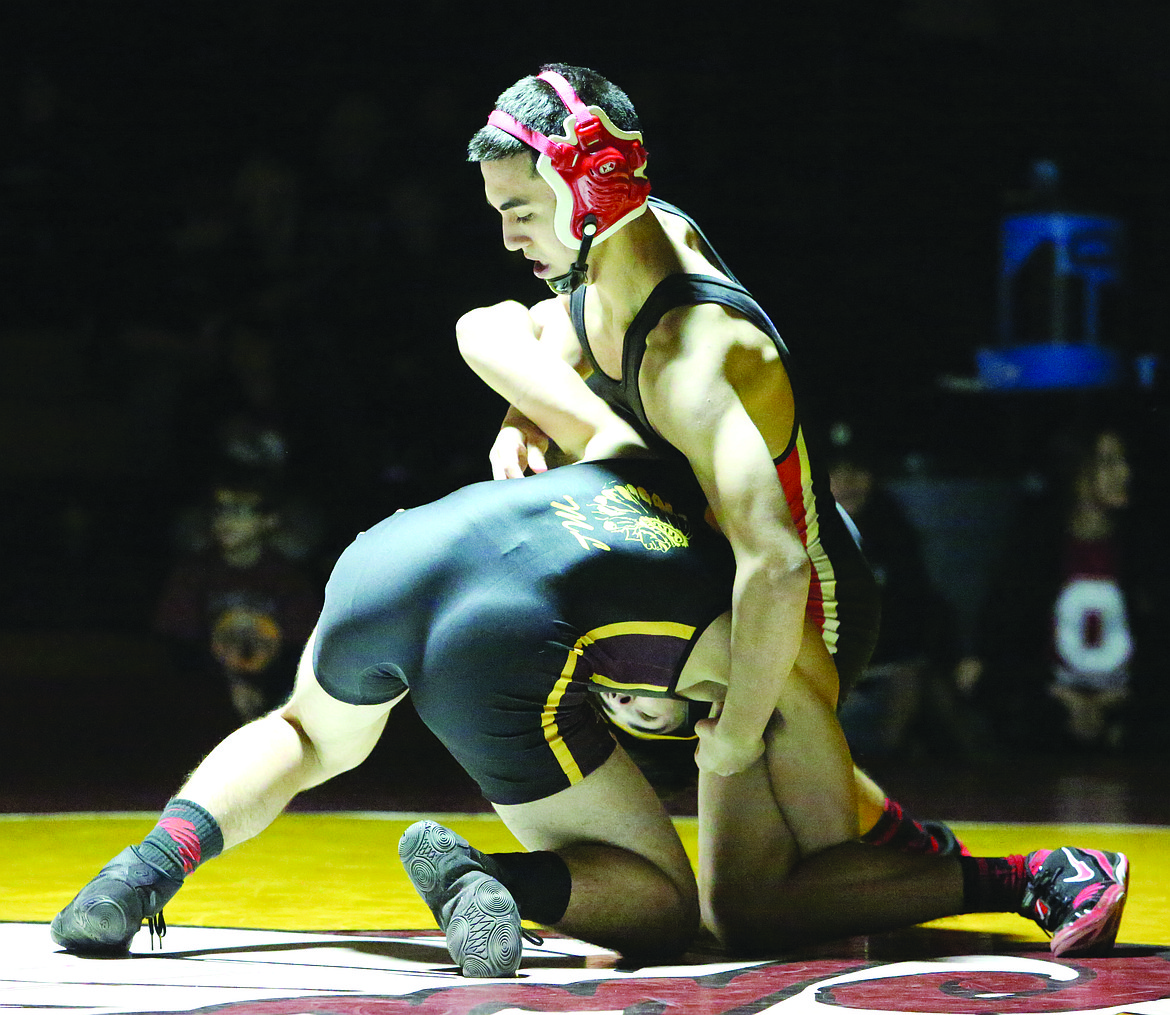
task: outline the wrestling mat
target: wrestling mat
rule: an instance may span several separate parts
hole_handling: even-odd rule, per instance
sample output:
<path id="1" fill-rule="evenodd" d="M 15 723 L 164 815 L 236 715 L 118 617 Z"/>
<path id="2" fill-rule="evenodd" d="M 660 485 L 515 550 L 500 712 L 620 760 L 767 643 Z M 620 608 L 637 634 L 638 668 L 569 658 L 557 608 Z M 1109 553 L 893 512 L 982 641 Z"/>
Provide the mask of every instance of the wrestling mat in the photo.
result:
<path id="1" fill-rule="evenodd" d="M 675 966 L 624 968 L 613 954 L 568 938 L 548 935 L 542 948 L 526 945 L 519 976 L 511 980 L 468 980 L 454 970 L 428 914 L 402 874 L 395 848 L 399 834 L 417 815 L 285 815 L 261 836 L 201 868 L 166 909 L 170 929 L 161 947 L 142 929 L 127 959 L 80 959 L 59 951 L 48 936 L 48 920 L 106 859 L 150 829 L 154 815 L 0 815 L 0 983 L 0 1011 L 76 1013 L 271 1013 L 275 1015 L 517 1015 L 529 1012 L 648 1015 L 830 1015 L 831 1009 L 949 1015 L 1078 1012 L 1170 1015 L 1170 936 L 1165 886 L 1170 875 L 1170 829 L 1141 826 L 1061 826 L 955 825 L 974 853 L 987 855 L 1071 843 L 1126 850 L 1133 865 L 1131 896 L 1116 950 L 1108 958 L 1053 960 L 1040 931 L 1017 916 L 983 915 L 948 919 L 896 933 L 849 939 L 764 961 L 729 961 L 715 954 L 692 954 Z M 434 815 L 488 850 L 516 848 L 514 841 L 492 815 Z M 678 819 L 685 842 L 693 848 L 693 819 Z"/>

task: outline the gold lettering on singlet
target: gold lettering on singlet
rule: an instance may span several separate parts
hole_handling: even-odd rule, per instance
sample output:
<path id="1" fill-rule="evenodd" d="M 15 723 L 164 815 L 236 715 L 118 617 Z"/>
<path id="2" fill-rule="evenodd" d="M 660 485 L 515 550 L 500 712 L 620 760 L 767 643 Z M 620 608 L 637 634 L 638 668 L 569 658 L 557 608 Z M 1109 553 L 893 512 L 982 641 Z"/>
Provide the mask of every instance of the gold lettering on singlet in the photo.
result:
<path id="1" fill-rule="evenodd" d="M 550 506 L 554 508 L 557 516 L 562 519 L 562 526 L 574 536 L 583 548 L 589 549 L 594 548 L 608 551 L 610 547 L 604 542 L 591 536 L 584 535 L 582 530 L 587 531 L 596 531 L 581 511 L 578 503 L 570 496 L 566 495 L 563 500 L 567 503 L 550 502 Z"/>

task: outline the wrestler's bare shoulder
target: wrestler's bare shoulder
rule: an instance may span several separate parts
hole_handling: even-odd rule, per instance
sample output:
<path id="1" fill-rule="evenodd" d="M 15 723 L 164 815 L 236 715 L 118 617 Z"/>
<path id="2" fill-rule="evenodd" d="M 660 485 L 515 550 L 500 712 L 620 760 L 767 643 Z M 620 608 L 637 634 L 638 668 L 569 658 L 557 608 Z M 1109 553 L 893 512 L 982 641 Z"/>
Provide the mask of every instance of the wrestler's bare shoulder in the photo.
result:
<path id="1" fill-rule="evenodd" d="M 714 252 L 706 245 L 696 229 L 686 220 L 680 216 L 659 207 L 652 210 L 669 239 L 684 271 L 691 274 L 707 275 L 728 281 L 728 277 L 716 266 Z"/>
<path id="2" fill-rule="evenodd" d="M 779 353 L 772 339 L 739 311 L 721 304 L 704 303 L 673 308 L 666 313 L 647 337 L 647 357 L 652 360 L 663 357 L 672 358 L 677 356 L 696 357 L 714 362 L 741 360 L 761 366 L 773 363 L 780 365 Z"/>

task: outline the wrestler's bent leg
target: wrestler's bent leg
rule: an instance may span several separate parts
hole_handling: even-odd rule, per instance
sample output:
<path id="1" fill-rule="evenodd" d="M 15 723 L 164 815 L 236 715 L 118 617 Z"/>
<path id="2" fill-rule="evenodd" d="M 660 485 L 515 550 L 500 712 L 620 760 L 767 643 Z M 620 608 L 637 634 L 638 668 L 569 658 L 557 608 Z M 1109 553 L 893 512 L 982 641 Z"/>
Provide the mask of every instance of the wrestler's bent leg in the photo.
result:
<path id="1" fill-rule="evenodd" d="M 165 931 L 162 910 L 196 866 L 260 832 L 280 813 L 295 794 L 359 764 L 369 754 L 382 731 L 393 702 L 367 706 L 348 705 L 330 697 L 319 685 L 311 668 L 312 637 L 299 665 L 295 690 L 286 706 L 237 730 L 217 746 L 194 771 L 143 842 L 125 849 L 105 866 L 52 921 L 52 939 L 71 952 L 97 955 L 124 954 L 145 918 L 160 938 Z"/>
<path id="2" fill-rule="evenodd" d="M 495 805 L 499 815 L 518 840 L 530 851 L 552 851 L 564 861 L 571 877 L 571 891 L 563 916 L 551 924 L 555 929 L 631 956 L 662 959 L 684 951 L 698 927 L 698 894 L 693 870 L 675 828 L 654 791 L 620 746 L 607 761 L 580 782 L 545 799 L 517 805 Z"/>
<path id="3" fill-rule="evenodd" d="M 369 755 L 383 731 L 391 709 L 402 697 L 377 705 L 351 705 L 333 698 L 319 685 L 311 665 L 314 635 L 303 652 L 293 693 L 286 705 L 232 733 L 205 758 L 182 787 L 179 795 L 202 805 L 217 819 L 223 832 L 225 849 L 254 836 L 274 820 L 296 794 L 358 766 Z"/>
<path id="4" fill-rule="evenodd" d="M 946 916 L 975 912 L 1014 912 L 1034 920 L 1052 936 L 1051 951 L 1057 955 L 1104 953 L 1113 945 L 1124 907 L 1128 885 L 1128 860 L 1123 854 L 1069 847 L 998 858 L 972 858 L 955 849 L 944 855 L 878 848 L 861 841 L 847 841 L 803 856 L 778 804 L 770 773 L 777 769 L 773 759 L 766 757 L 744 772 L 727 778 L 701 773 L 699 791 L 699 885 L 704 923 L 727 949 L 742 955 L 774 954 L 822 940 L 886 931 Z M 768 754 L 781 750 L 782 738 L 767 736 Z"/>
<path id="5" fill-rule="evenodd" d="M 730 778 L 702 774 L 699 793 L 699 883 L 705 925 L 730 952 L 748 955 L 771 954 L 819 940 L 889 929 L 959 912 L 962 904 L 962 878 L 957 857 L 926 856 L 876 848 L 859 842 L 846 842 L 803 857 L 773 798 L 765 760 Z"/>

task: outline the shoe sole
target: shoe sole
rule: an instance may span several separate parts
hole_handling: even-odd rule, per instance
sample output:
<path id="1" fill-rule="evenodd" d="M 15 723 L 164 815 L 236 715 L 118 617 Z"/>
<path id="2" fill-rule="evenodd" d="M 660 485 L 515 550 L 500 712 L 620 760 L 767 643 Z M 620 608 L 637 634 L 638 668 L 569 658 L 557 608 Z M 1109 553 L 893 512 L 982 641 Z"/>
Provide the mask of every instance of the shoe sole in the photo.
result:
<path id="1" fill-rule="evenodd" d="M 1122 880 L 1105 890 L 1091 911 L 1069 925 L 1060 929 L 1051 939 L 1050 950 L 1053 956 L 1104 954 L 1111 950 L 1115 942 L 1127 897 L 1129 878 L 1128 858 L 1121 854 Z"/>
<path id="2" fill-rule="evenodd" d="M 519 966 L 522 950 L 519 913 L 510 893 L 494 878 L 484 873 L 470 873 L 459 879 L 460 893 L 445 930 L 448 951 L 465 976 L 480 978 L 514 977 Z"/>
<path id="3" fill-rule="evenodd" d="M 68 951 L 79 954 L 110 955 L 124 954 L 128 952 L 130 942 L 141 925 L 141 919 L 136 926 L 118 901 L 108 897 L 99 897 L 72 911 L 69 921 L 72 925 L 67 931 L 55 918 L 51 927 L 51 938 Z"/>
<path id="4" fill-rule="evenodd" d="M 452 831 L 432 821 L 419 821 L 408 827 L 401 837 L 398 848 L 400 859 L 413 886 L 433 912 L 437 901 L 429 897 L 440 885 L 440 866 L 446 857 L 468 847 L 467 841 Z"/>
<path id="5" fill-rule="evenodd" d="M 467 841 L 450 830 L 432 821 L 420 821 L 410 826 L 399 841 L 399 855 L 408 877 L 446 935 L 448 951 L 465 976 L 480 978 L 513 977 L 519 967 L 522 950 L 519 912 L 512 896 L 498 880 L 482 871 L 467 872 L 451 885 L 458 893 L 446 919 L 441 915 L 439 893 L 445 894 L 443 880 L 444 859 L 467 848 Z"/>

